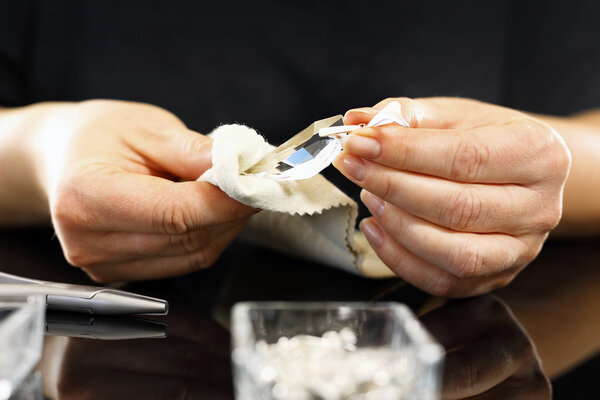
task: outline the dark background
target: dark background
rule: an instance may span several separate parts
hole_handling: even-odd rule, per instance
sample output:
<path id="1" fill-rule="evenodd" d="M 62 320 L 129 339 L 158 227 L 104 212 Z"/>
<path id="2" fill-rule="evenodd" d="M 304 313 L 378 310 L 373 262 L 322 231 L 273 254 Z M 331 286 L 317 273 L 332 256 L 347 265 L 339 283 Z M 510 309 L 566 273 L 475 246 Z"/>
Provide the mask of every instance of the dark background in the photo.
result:
<path id="1" fill-rule="evenodd" d="M 565 115 L 600 105 L 600 2 L 594 0 L 548 1 L 375 1 L 169 1 L 4 1 L 0 1 L 0 106 L 14 107 L 42 101 L 77 101 L 93 98 L 110 98 L 146 102 L 161 106 L 177 114 L 190 128 L 206 134 L 220 124 L 237 122 L 252 126 L 276 145 L 316 119 L 343 112 L 350 108 L 371 105 L 387 97 L 463 96 L 534 112 Z M 555 382 L 556 398 L 584 398 L 583 393 L 598 386 L 594 378 L 600 376 L 600 362 L 596 359 Z M 357 189 L 329 168 L 327 176 L 357 199 Z"/>

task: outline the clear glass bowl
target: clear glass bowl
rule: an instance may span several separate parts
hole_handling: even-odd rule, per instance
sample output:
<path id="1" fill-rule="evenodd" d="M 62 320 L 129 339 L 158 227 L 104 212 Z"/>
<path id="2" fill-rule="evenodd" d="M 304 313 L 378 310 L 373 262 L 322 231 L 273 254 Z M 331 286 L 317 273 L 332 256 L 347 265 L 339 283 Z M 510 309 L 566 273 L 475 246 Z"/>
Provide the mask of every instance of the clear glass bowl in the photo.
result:
<path id="1" fill-rule="evenodd" d="M 15 297 L 6 298 L 0 292 L 0 400 L 9 398 L 24 379 L 28 376 L 32 369 L 39 360 L 41 355 L 43 341 L 44 323 L 45 302 L 42 296 Z"/>
<path id="2" fill-rule="evenodd" d="M 439 384 L 444 352 L 405 305 L 394 303 L 329 303 L 275 302 L 246 302 L 235 304 L 232 313 L 233 362 L 236 398 L 240 400 L 322 400 L 361 399 L 430 400 L 439 398 Z"/>

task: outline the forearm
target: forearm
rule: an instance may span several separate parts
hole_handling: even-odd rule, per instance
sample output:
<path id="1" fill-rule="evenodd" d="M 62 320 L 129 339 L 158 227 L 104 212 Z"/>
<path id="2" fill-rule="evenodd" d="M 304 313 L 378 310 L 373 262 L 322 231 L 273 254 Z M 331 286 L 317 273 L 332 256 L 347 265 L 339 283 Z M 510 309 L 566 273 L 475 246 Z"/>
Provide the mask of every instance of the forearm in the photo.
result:
<path id="1" fill-rule="evenodd" d="M 571 170 L 565 186 L 563 216 L 561 222 L 555 231 L 556 235 L 578 235 L 600 233 L 600 110 L 596 110 L 565 118 L 545 116 L 537 116 L 552 126 L 564 139 L 571 152 L 572 158 Z"/>
<path id="2" fill-rule="evenodd" d="M 45 103 L 25 107 L 9 109 L 0 109 L 0 188 L 0 225 L 12 225 L 42 223 L 48 220 L 49 215 L 47 198 L 38 173 L 41 161 L 39 156 L 40 136 L 46 123 L 56 111 L 64 107 L 62 103 Z"/>

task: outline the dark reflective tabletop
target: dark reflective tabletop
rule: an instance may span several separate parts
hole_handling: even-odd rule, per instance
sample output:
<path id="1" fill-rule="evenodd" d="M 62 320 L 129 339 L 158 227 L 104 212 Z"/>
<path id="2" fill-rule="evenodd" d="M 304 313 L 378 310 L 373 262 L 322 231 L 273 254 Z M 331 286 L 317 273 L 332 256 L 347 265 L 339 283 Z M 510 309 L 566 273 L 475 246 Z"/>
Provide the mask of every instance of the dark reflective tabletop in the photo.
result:
<path id="1" fill-rule="evenodd" d="M 170 302 L 170 315 L 157 317 L 98 317 L 49 312 L 43 358 L 39 365 L 46 397 L 60 399 L 229 399 L 233 397 L 230 356 L 229 311 L 234 302 L 249 300 L 338 301 L 395 301 L 407 304 L 447 351 L 443 379 L 443 399 L 552 399 L 551 380 L 554 387 L 554 399 L 600 398 L 594 379 L 599 376 L 600 322 L 600 249 L 597 238 L 564 242 L 549 242 L 539 257 L 508 287 L 489 295 L 459 300 L 434 298 L 398 280 L 369 280 L 267 251 L 239 242 L 233 244 L 213 267 L 180 278 L 128 284 L 123 289 L 166 299 Z M 32 278 L 86 284 L 91 283 L 82 272 L 66 264 L 50 229 L 6 230 L 0 231 L 0 270 Z"/>

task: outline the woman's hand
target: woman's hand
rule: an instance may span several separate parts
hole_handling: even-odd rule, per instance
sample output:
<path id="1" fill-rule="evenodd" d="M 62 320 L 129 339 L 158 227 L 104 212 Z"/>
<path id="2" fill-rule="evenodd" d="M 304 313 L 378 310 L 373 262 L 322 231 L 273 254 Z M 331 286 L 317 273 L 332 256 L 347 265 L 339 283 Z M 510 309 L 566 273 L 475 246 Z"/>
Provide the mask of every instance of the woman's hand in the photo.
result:
<path id="1" fill-rule="evenodd" d="M 446 349 L 441 395 L 444 400 L 457 399 L 482 400 L 503 399 L 520 400 L 529 399 L 548 400 L 552 398 L 550 381 L 542 369 L 542 363 L 532 340 L 508 307 L 498 298 L 490 295 L 466 300 L 455 300 L 421 317 L 422 322 L 428 330 Z"/>
<path id="2" fill-rule="evenodd" d="M 461 297 L 483 293 L 508 284 L 518 272 L 537 256 L 548 234 L 557 224 L 561 216 L 563 188 L 570 168 L 570 154 L 561 137 L 548 125 L 520 112 L 467 99 L 448 98 L 406 99 L 387 99 L 374 107 L 351 110 L 345 116 L 345 124 L 367 123 L 388 101 L 399 101 L 410 128 L 394 125 L 356 130 L 344 142 L 344 151 L 333 163 L 344 175 L 364 189 L 360 197 L 374 216 L 361 221 L 361 228 L 380 258 L 398 275 L 419 288 L 436 295 Z"/>
<path id="3" fill-rule="evenodd" d="M 214 185 L 193 181 L 211 166 L 211 139 L 187 129 L 179 119 L 167 111 L 151 105 L 118 101 L 89 101 L 61 106 L 47 117 L 35 137 L 38 175 L 48 199 L 51 217 L 66 258 L 72 265 L 79 266 L 94 279 L 100 282 L 159 278 L 183 274 L 211 265 L 225 248 L 243 228 L 249 216 L 256 211 L 233 200 Z"/>

